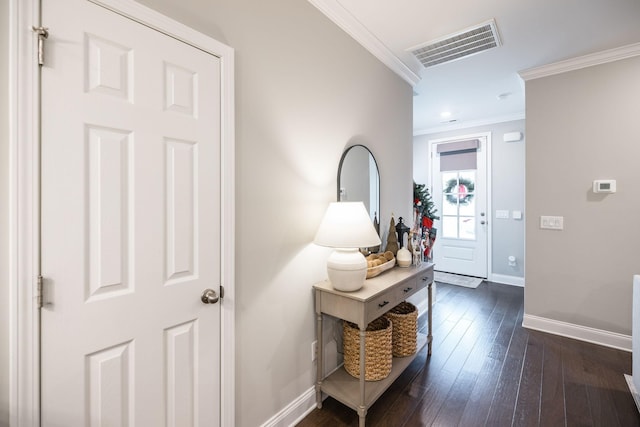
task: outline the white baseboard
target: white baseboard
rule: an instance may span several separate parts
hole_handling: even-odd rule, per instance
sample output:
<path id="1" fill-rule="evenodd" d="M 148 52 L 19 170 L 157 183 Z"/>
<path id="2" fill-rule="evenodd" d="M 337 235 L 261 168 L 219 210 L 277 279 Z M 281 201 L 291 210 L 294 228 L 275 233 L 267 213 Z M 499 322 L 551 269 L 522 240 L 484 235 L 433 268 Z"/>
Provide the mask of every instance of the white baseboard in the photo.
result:
<path id="1" fill-rule="evenodd" d="M 490 275 L 489 281 L 497 283 L 513 285 L 514 286 L 525 287 L 525 280 L 523 277 L 507 275 L 495 274 L 495 273 Z"/>
<path id="2" fill-rule="evenodd" d="M 625 379 L 628 385 L 630 391 L 633 397 L 636 404 L 637 409 L 640 411 L 640 395 L 637 390 L 634 383 L 633 378 L 632 376 L 625 374 L 624 375 Z"/>
<path id="3" fill-rule="evenodd" d="M 313 386 L 262 425 L 261 427 L 287 427 L 294 426 L 298 423 L 312 411 L 316 408 L 316 403 L 315 386 Z"/>
<path id="4" fill-rule="evenodd" d="M 631 336 L 569 323 L 559 321 L 526 314 L 523 317 L 523 327 L 553 334 L 567 337 L 604 346 L 632 352 L 632 338 Z"/>

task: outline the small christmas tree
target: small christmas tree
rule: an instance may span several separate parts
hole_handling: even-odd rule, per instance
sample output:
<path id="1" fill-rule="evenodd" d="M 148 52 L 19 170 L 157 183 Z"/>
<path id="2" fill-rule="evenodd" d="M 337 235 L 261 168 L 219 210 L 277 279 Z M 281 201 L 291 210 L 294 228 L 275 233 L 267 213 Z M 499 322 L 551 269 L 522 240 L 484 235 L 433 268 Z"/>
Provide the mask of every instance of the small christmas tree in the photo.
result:
<path id="1" fill-rule="evenodd" d="M 428 218 L 432 221 L 440 219 L 440 217 L 436 215 L 437 211 L 434 203 L 428 190 L 424 184 L 417 184 L 414 182 L 413 192 L 414 200 L 414 207 L 422 217 Z"/>
<path id="2" fill-rule="evenodd" d="M 399 248 L 398 245 L 398 241 L 397 237 L 395 221 L 392 214 L 390 222 L 388 235 L 386 247 L 385 251 L 391 251 L 395 256 Z"/>

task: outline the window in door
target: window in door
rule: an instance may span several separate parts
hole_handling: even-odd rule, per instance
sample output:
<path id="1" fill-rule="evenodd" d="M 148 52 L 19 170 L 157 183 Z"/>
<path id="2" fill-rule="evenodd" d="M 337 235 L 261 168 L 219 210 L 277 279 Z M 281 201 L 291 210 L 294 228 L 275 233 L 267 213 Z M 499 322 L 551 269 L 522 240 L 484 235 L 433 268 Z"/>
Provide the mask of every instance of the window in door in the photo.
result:
<path id="1" fill-rule="evenodd" d="M 475 194 L 476 170 L 462 170 L 458 171 L 449 171 L 441 173 L 442 181 L 442 237 L 449 238 L 469 240 L 475 240 L 476 236 L 475 223 L 476 225 L 475 214 L 476 210 L 475 201 Z"/>

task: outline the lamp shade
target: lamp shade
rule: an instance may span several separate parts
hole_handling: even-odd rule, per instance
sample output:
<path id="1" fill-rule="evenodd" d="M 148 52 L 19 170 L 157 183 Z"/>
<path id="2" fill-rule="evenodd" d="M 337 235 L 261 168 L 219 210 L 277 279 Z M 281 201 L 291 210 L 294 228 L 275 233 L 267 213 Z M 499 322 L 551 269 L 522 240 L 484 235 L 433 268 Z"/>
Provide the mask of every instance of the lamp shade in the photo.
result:
<path id="1" fill-rule="evenodd" d="M 361 202 L 333 202 L 329 206 L 323 218 L 314 240 L 315 244 L 322 246 L 336 248 L 360 248 L 376 246 L 382 243 L 376 231 L 363 203 Z"/>

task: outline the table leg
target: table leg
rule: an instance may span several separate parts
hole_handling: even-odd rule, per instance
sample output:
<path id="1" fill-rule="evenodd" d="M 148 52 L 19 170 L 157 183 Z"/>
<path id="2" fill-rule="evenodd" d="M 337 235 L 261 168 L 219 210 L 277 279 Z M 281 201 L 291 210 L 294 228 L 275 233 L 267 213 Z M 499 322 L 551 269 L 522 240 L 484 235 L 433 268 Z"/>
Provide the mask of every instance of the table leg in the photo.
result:
<path id="1" fill-rule="evenodd" d="M 366 354 L 366 324 L 365 326 L 360 328 L 360 351 L 359 355 L 360 367 L 360 376 L 359 380 L 360 390 L 360 404 L 358 412 L 359 416 L 359 426 L 364 427 L 365 425 L 366 414 L 367 410 L 365 400 L 365 382 L 366 374 L 365 370 Z"/>
<path id="2" fill-rule="evenodd" d="M 322 409 L 322 393 L 321 388 L 323 377 L 323 318 L 321 313 L 317 313 L 317 330 L 316 335 L 317 339 L 316 352 L 317 371 L 316 392 L 316 405 L 318 409 Z"/>
<path id="3" fill-rule="evenodd" d="M 432 306 L 433 308 L 432 301 L 432 287 L 433 281 L 428 284 L 428 338 L 427 336 L 428 342 L 428 355 L 430 356 L 432 353 L 432 339 L 433 341 L 432 332 Z"/>

